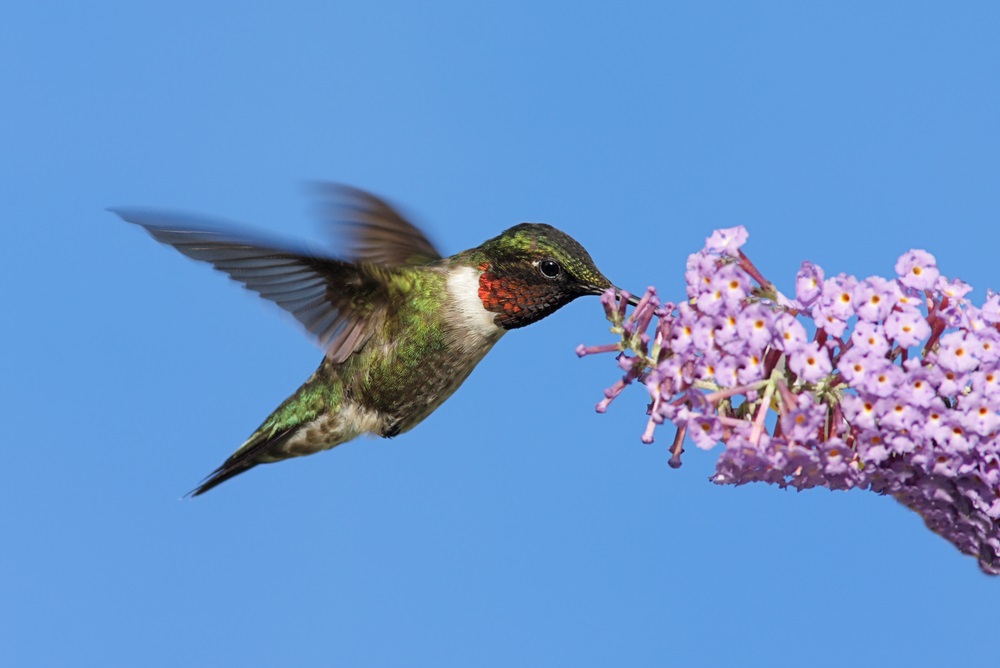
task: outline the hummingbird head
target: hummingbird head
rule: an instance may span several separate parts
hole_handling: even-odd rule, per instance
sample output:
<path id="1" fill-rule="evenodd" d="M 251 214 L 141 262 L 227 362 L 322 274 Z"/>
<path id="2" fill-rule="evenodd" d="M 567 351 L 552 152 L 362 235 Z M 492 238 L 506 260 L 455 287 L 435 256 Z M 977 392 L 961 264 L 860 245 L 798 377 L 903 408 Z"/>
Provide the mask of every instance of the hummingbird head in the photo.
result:
<path id="1" fill-rule="evenodd" d="M 522 223 L 485 242 L 478 250 L 480 274 L 478 296 L 487 310 L 496 314 L 494 322 L 505 329 L 515 329 L 536 322 L 582 295 L 598 295 L 615 286 L 596 268 L 588 252 L 570 236 L 547 224 Z"/>

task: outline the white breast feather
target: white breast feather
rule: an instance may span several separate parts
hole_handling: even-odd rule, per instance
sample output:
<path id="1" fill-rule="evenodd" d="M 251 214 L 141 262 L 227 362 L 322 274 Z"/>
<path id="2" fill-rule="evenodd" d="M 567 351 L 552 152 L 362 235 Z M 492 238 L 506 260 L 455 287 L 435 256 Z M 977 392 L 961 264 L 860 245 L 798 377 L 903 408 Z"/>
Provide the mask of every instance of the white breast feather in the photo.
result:
<path id="1" fill-rule="evenodd" d="M 459 323 L 459 331 L 465 332 L 470 346 L 480 346 L 485 342 L 493 343 L 506 331 L 494 323 L 496 315 L 485 308 L 478 294 L 480 271 L 472 267 L 461 267 L 450 271 L 447 284 L 450 297 L 449 304 L 453 309 Z"/>

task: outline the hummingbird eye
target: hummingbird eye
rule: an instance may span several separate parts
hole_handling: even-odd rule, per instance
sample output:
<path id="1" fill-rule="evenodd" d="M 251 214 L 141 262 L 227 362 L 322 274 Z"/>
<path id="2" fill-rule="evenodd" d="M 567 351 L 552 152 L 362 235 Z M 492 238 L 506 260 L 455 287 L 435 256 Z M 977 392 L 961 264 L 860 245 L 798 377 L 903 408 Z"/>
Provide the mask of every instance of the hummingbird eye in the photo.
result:
<path id="1" fill-rule="evenodd" d="M 538 266 L 542 275 L 548 278 L 555 278 L 560 275 L 562 269 L 558 262 L 551 259 L 545 259 L 540 262 Z"/>

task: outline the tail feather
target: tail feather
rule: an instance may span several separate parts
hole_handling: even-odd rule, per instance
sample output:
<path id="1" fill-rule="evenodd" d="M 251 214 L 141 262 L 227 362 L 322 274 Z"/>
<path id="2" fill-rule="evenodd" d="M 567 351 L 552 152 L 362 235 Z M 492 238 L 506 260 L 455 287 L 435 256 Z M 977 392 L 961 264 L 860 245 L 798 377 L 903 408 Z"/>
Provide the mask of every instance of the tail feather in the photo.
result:
<path id="1" fill-rule="evenodd" d="M 261 433 L 255 442 L 253 438 L 204 479 L 196 488 L 184 496 L 193 497 L 201 495 L 228 480 L 249 470 L 259 464 L 277 460 L 262 455 L 275 446 L 279 447 L 293 432 L 295 428 L 289 428 L 264 437 Z"/>

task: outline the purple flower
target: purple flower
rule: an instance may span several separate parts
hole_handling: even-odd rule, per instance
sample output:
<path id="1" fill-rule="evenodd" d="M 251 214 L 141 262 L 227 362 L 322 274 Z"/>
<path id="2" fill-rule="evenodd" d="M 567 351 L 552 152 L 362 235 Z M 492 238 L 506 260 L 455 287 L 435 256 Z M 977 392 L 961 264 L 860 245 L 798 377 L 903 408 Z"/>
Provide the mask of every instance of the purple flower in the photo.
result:
<path id="1" fill-rule="evenodd" d="M 791 370 L 803 381 L 814 383 L 829 375 L 833 371 L 828 351 L 815 341 L 811 341 L 789 354 L 788 363 Z"/>
<path id="2" fill-rule="evenodd" d="M 837 474 L 846 473 L 851 468 L 851 461 L 854 455 L 853 449 L 840 438 L 834 437 L 826 441 L 822 449 L 823 457 L 827 467 L 833 467 Z"/>
<path id="3" fill-rule="evenodd" d="M 940 274 L 937 268 L 934 256 L 922 250 L 910 250 L 900 257 L 895 266 L 900 283 L 905 286 L 917 290 L 928 290 L 934 287 Z"/>
<path id="4" fill-rule="evenodd" d="M 768 439 L 764 438 L 760 448 L 741 435 L 736 435 L 728 440 L 726 447 L 716 463 L 716 471 L 712 481 L 718 484 L 729 484 L 738 485 L 759 480 L 761 475 L 767 468 L 768 462 L 761 454 Z"/>
<path id="5" fill-rule="evenodd" d="M 761 355 L 755 352 L 747 352 L 746 354 L 739 357 L 740 366 L 737 373 L 738 381 L 742 384 L 751 384 L 764 379 L 763 359 Z M 998 382 L 996 387 L 1000 388 L 1000 382 Z M 1000 379 L 1000 374 L 997 378 Z"/>
<path id="6" fill-rule="evenodd" d="M 722 350 L 730 355 L 737 355 L 743 352 L 746 346 L 744 342 L 740 337 L 737 327 L 737 318 L 733 313 L 721 315 L 716 323 L 715 342 Z"/>
<path id="7" fill-rule="evenodd" d="M 688 434 L 691 436 L 697 447 L 706 450 L 713 448 L 722 438 L 724 431 L 720 421 L 714 415 L 710 416 L 698 414 L 692 414 L 688 420 Z"/>
<path id="8" fill-rule="evenodd" d="M 808 306 L 818 299 L 822 293 L 823 289 L 824 273 L 821 267 L 810 262 L 804 260 L 796 278 L 796 297 L 803 306 Z"/>
<path id="9" fill-rule="evenodd" d="M 823 290 L 819 300 L 814 303 L 811 310 L 817 327 L 823 330 L 832 337 L 840 337 L 846 329 L 847 322 L 855 313 L 853 303 L 853 293 L 858 281 L 852 276 L 843 274 L 823 281 Z"/>
<path id="10" fill-rule="evenodd" d="M 1000 374 L 995 363 L 983 368 L 981 368 L 970 375 L 971 386 L 974 392 L 989 398 L 993 401 L 1000 399 Z"/>
<path id="11" fill-rule="evenodd" d="M 913 360 L 914 364 L 906 364 L 905 382 L 900 387 L 896 396 L 902 401 L 919 408 L 928 408 L 936 395 L 936 391 L 930 380 L 930 374 L 921 366 L 917 360 Z"/>
<path id="12" fill-rule="evenodd" d="M 670 395 L 672 395 L 693 382 L 691 375 L 690 365 L 686 359 L 680 355 L 674 355 L 661 362 L 653 373 L 657 374 L 659 383 L 663 387 L 669 388 Z"/>
<path id="13" fill-rule="evenodd" d="M 993 453 L 987 453 L 983 457 L 979 465 L 979 471 L 978 476 L 985 484 L 992 488 L 996 488 L 1000 483 L 1000 455 Z M 992 514 L 996 511 L 1000 511 L 1000 498 L 990 508 L 988 512 L 995 519 L 1000 518 L 1000 514 Z"/>
<path id="14" fill-rule="evenodd" d="M 909 434 L 898 433 L 890 436 L 886 439 L 886 444 L 889 451 L 894 454 L 903 455 L 911 454 L 917 449 L 917 445 L 911 438 Z"/>
<path id="15" fill-rule="evenodd" d="M 855 327 L 855 329 L 850 338 L 855 347 L 874 357 L 883 357 L 889 352 L 890 346 L 881 326 L 873 322 L 859 321 Z"/>
<path id="16" fill-rule="evenodd" d="M 897 297 L 896 308 L 902 310 L 920 311 L 921 306 L 925 304 L 925 299 L 916 291 L 905 288 L 901 289 Z"/>
<path id="17" fill-rule="evenodd" d="M 711 236 L 706 239 L 705 251 L 728 255 L 736 257 L 741 246 L 745 244 L 748 238 L 748 232 L 744 226 L 741 225 L 731 228 L 715 230 Z"/>
<path id="18" fill-rule="evenodd" d="M 938 451 L 949 451 L 953 453 L 966 454 L 975 444 L 976 436 L 965 428 L 961 413 L 951 413 L 946 416 L 944 421 L 935 430 L 933 436 L 934 440 L 939 447 Z"/>
<path id="19" fill-rule="evenodd" d="M 976 347 L 969 342 L 966 333 L 959 331 L 943 335 L 940 339 L 940 348 L 937 354 L 937 361 L 944 369 L 961 373 L 973 370 L 978 364 Z"/>
<path id="20" fill-rule="evenodd" d="M 857 284 L 852 294 L 852 299 L 855 310 L 859 318 L 871 322 L 878 322 L 887 316 L 897 301 L 898 289 L 895 282 L 887 280 L 877 276 L 872 276 Z"/>
<path id="21" fill-rule="evenodd" d="M 715 366 L 715 379 L 718 385 L 725 387 L 734 387 L 741 384 L 739 374 L 741 366 L 741 358 L 735 355 L 724 355 L 721 359 Z"/>
<path id="22" fill-rule="evenodd" d="M 613 288 L 609 288 L 601 294 L 600 301 L 605 310 L 606 316 L 610 321 L 613 317 L 613 313 L 617 307 L 617 291 Z"/>
<path id="23" fill-rule="evenodd" d="M 670 347 L 673 352 L 679 355 L 687 353 L 694 346 L 694 326 L 698 318 L 697 312 L 693 311 L 688 303 L 681 303 L 678 307 L 678 316 L 674 324 L 670 330 Z"/>
<path id="24" fill-rule="evenodd" d="M 912 429 L 914 436 L 918 437 L 925 442 L 930 442 L 934 437 L 935 432 L 944 425 L 949 411 L 940 397 L 935 397 L 930 406 L 926 407 L 923 412 L 922 419 L 913 425 Z"/>
<path id="25" fill-rule="evenodd" d="M 974 356 L 983 363 L 993 363 L 1000 359 L 1000 332 L 992 328 L 988 328 L 976 332 L 970 337 L 972 346 L 974 350 Z"/>
<path id="26" fill-rule="evenodd" d="M 694 325 L 692 333 L 692 341 L 694 349 L 703 352 L 707 352 L 715 349 L 715 319 L 708 316 L 702 316 Z"/>
<path id="27" fill-rule="evenodd" d="M 799 349 L 804 346 L 808 339 L 806 331 L 803 325 L 795 317 L 788 313 L 781 313 L 772 321 L 772 328 L 774 336 L 773 344 L 777 348 L 785 352 L 792 352 Z"/>
<path id="28" fill-rule="evenodd" d="M 721 313 L 726 305 L 722 292 L 716 288 L 713 281 L 706 290 L 700 292 L 696 299 L 696 307 L 702 313 L 708 315 L 716 315 Z"/>
<path id="29" fill-rule="evenodd" d="M 722 265 L 715 273 L 711 281 L 711 288 L 720 295 L 727 309 L 736 309 L 747 296 L 749 288 L 749 279 L 746 273 L 735 263 Z"/>
<path id="30" fill-rule="evenodd" d="M 956 327 L 966 330 L 973 334 L 978 335 L 985 330 L 992 329 L 993 325 L 985 321 L 982 317 L 982 310 L 970 304 L 963 307 L 962 312 L 962 320 Z"/>
<path id="31" fill-rule="evenodd" d="M 1000 322 L 1000 295 L 992 290 L 988 290 L 987 299 L 981 310 L 981 317 L 987 322 L 993 324 Z"/>
<path id="32" fill-rule="evenodd" d="M 858 348 L 852 348 L 843 354 L 837 364 L 837 368 L 849 384 L 854 387 L 860 387 L 863 383 L 872 365 L 872 359 L 865 351 Z"/>
<path id="33" fill-rule="evenodd" d="M 807 443 L 815 439 L 818 430 L 825 420 L 826 412 L 824 408 L 813 403 L 809 395 L 801 395 L 800 400 L 795 408 L 783 412 L 781 418 L 782 431 L 794 441 L 798 443 Z"/>
<path id="34" fill-rule="evenodd" d="M 959 279 L 949 280 L 940 276 L 936 283 L 935 288 L 942 296 L 947 297 L 952 300 L 962 300 L 973 288 Z"/>
<path id="35" fill-rule="evenodd" d="M 969 377 L 965 374 L 944 368 L 938 364 L 928 369 L 929 374 L 929 378 L 936 388 L 938 395 L 945 397 L 953 397 L 963 392 L 970 382 Z"/>
<path id="36" fill-rule="evenodd" d="M 879 417 L 879 423 L 881 427 L 903 432 L 907 431 L 912 425 L 920 419 L 921 415 L 918 409 L 903 400 L 894 400 L 890 397 L 881 399 L 876 402 L 875 409 Z"/>
<path id="37" fill-rule="evenodd" d="M 839 438 L 831 438 L 823 444 L 821 449 L 823 466 L 823 480 L 830 489 L 850 489 L 856 486 L 856 469 L 854 465 L 854 454 L 851 448 Z"/>
<path id="38" fill-rule="evenodd" d="M 696 380 L 702 380 L 711 382 L 715 380 L 717 373 L 716 365 L 720 360 L 720 356 L 713 351 L 700 357 L 695 363 L 694 368 L 694 376 Z"/>
<path id="39" fill-rule="evenodd" d="M 892 311 L 885 321 L 885 331 L 887 335 L 903 348 L 910 348 L 918 345 L 930 335 L 930 327 L 925 319 L 918 311 L 908 309 L 901 311 Z"/>
<path id="40" fill-rule="evenodd" d="M 819 305 L 813 309 L 817 327 L 823 330 L 830 336 L 836 338 L 842 336 L 847 327 L 846 319 L 840 319 L 823 306 Z"/>
<path id="41" fill-rule="evenodd" d="M 885 442 L 880 433 L 876 431 L 872 430 L 863 432 L 856 438 L 856 446 L 858 454 L 861 458 L 865 465 L 877 467 L 887 460 L 890 454 Z"/>
<path id="42" fill-rule="evenodd" d="M 961 464 L 961 459 L 955 452 L 940 451 L 931 460 L 931 466 L 930 473 L 936 476 L 940 476 L 946 478 L 951 478 L 957 476 L 959 468 Z M 948 501 L 954 501 L 950 497 Z"/>
<path id="43" fill-rule="evenodd" d="M 863 398 L 857 395 L 849 394 L 843 396 L 841 400 L 841 405 L 845 415 L 849 423 L 862 429 L 873 430 L 877 429 L 877 421 L 878 413 L 876 410 L 876 401 Z"/>
<path id="44" fill-rule="evenodd" d="M 942 291 L 942 295 L 947 298 L 941 300 L 937 314 L 941 318 L 946 322 L 948 327 L 962 327 L 966 319 L 965 309 L 968 305 L 968 300 Z M 948 291 L 953 291 L 958 294 L 964 294 L 963 289 L 955 289 L 955 286 L 948 286 Z M 960 281 L 955 281 L 968 289 L 972 289 Z"/>
<path id="45" fill-rule="evenodd" d="M 627 355 L 625 353 L 621 353 L 616 357 L 620 369 L 628 373 L 633 371 L 638 365 L 643 363 L 640 358 Z"/>
<path id="46" fill-rule="evenodd" d="M 846 321 L 855 314 L 854 301 L 854 291 L 858 283 L 856 277 L 840 274 L 835 277 L 824 281 L 822 297 L 820 305 L 824 312 L 836 319 Z"/>
<path id="47" fill-rule="evenodd" d="M 869 359 L 869 365 L 862 384 L 865 391 L 876 397 L 888 397 L 893 395 L 898 387 L 902 385 L 903 375 L 901 368 L 882 358 Z"/>
<path id="48" fill-rule="evenodd" d="M 687 294 L 689 298 L 695 298 L 703 291 L 708 289 L 717 266 L 717 259 L 703 251 L 688 256 L 685 277 L 687 288 Z"/>
<path id="49" fill-rule="evenodd" d="M 989 436 L 995 432 L 1000 428 L 1000 418 L 989 402 L 982 398 L 977 401 L 971 403 L 965 410 L 961 422 L 965 429 L 983 437 Z"/>
<path id="50" fill-rule="evenodd" d="M 771 341 L 771 324 L 774 319 L 774 314 L 769 308 L 759 303 L 755 303 L 742 310 L 737 318 L 737 330 L 741 338 L 754 350 L 763 350 Z"/>

